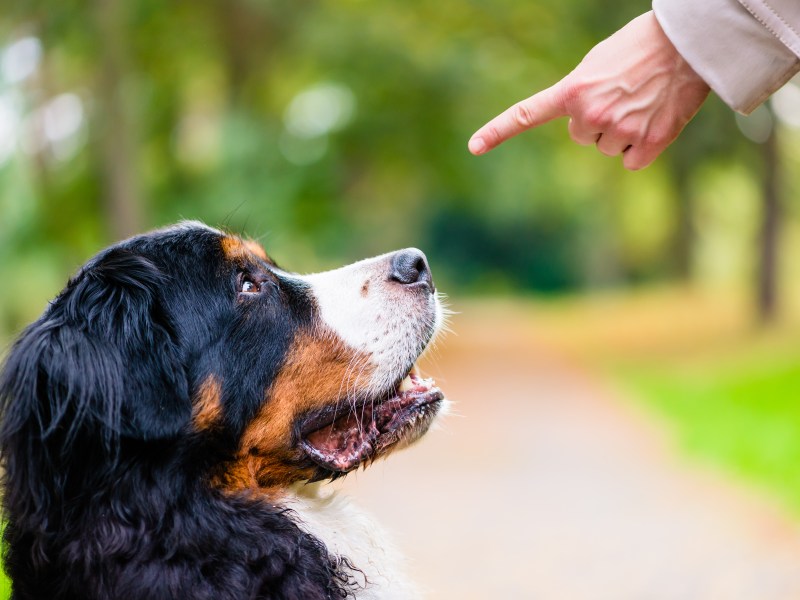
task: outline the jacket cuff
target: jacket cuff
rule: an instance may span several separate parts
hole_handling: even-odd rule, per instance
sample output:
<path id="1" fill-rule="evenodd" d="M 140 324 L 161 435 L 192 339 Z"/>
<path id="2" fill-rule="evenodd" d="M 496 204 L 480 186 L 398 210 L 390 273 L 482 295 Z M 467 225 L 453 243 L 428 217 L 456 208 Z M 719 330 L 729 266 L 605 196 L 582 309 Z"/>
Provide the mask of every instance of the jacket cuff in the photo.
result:
<path id="1" fill-rule="evenodd" d="M 667 36 L 685 60 L 724 102 L 740 113 L 747 114 L 752 111 L 800 70 L 800 59 L 754 17 L 736 0 L 653 0 L 653 10 L 658 21 Z"/>

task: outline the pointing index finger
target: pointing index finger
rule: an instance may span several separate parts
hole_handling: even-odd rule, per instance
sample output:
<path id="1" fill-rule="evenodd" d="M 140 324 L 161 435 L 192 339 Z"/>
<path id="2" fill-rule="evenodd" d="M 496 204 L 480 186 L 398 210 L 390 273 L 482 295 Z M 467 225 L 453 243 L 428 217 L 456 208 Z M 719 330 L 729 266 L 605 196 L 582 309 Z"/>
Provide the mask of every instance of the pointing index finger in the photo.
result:
<path id="1" fill-rule="evenodd" d="M 471 138 L 468 145 L 470 152 L 475 155 L 479 155 L 489 151 L 501 143 L 522 132 L 532 128 L 537 127 L 558 117 L 567 115 L 558 91 L 557 84 L 519 102 L 491 120 L 478 130 Z"/>

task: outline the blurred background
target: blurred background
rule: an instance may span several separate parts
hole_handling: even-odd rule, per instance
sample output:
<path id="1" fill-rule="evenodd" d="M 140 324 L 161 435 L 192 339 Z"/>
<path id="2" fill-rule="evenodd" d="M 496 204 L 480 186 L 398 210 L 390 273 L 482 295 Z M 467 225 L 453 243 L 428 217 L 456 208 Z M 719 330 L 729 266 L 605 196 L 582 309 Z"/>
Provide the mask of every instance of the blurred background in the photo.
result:
<path id="1" fill-rule="evenodd" d="M 470 133 L 503 108 L 561 78 L 593 45 L 650 7 L 640 0 L 480 0 L 222 0 L 162 2 L 154 0 L 11 0 L 0 17 L 0 346 L 36 318 L 77 267 L 105 245 L 139 231 L 193 218 L 259 239 L 280 265 L 302 273 L 324 269 L 400 247 L 422 247 L 456 316 L 425 366 L 456 403 L 453 414 L 419 446 L 346 481 L 345 485 L 393 531 L 430 598 L 667 598 L 800 598 L 800 133 L 800 86 L 790 83 L 750 117 L 736 116 L 713 95 L 676 143 L 651 168 L 627 173 L 618 161 L 570 142 L 563 119 L 520 137 L 479 159 L 465 151 Z"/>

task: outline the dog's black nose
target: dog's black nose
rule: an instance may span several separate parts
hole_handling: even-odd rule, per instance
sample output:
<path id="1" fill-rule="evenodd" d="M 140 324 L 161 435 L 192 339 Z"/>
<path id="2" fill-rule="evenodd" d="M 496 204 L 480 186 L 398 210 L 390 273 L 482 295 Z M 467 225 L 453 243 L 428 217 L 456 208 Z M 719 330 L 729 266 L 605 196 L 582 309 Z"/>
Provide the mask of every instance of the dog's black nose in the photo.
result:
<path id="1" fill-rule="evenodd" d="M 391 258 L 391 265 L 390 280 L 406 285 L 421 284 L 426 284 L 433 292 L 434 288 L 431 274 L 425 254 L 420 250 L 413 248 L 398 251 Z"/>

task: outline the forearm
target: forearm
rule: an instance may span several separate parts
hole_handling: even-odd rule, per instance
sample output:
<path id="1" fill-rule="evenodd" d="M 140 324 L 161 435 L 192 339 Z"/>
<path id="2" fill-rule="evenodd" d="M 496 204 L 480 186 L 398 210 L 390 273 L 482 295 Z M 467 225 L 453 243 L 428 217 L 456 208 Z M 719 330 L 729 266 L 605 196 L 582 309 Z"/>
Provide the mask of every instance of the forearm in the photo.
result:
<path id="1" fill-rule="evenodd" d="M 653 0 L 653 8 L 657 19 L 672 43 L 691 66 L 730 107 L 745 114 L 750 112 L 800 70 L 800 60 L 793 50 L 795 40 L 800 50 L 800 39 L 792 40 L 792 33 L 797 31 L 800 23 L 787 23 L 783 20 L 783 30 L 777 30 L 756 11 L 756 17 L 736 0 Z M 787 0 L 786 5 L 790 7 L 788 18 L 800 18 L 800 10 L 793 0 Z"/>

